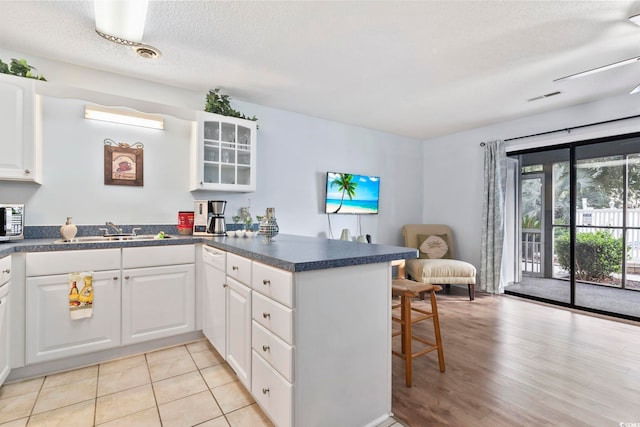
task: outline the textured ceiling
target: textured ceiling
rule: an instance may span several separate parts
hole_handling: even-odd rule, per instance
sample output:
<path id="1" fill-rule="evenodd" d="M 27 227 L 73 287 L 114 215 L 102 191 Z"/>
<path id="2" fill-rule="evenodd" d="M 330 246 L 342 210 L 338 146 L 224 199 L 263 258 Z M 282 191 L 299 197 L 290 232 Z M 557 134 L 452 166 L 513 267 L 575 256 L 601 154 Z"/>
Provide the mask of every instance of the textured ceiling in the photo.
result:
<path id="1" fill-rule="evenodd" d="M 422 139 L 627 93 L 640 83 L 640 64 L 636 63 L 583 78 L 553 83 L 559 77 L 640 55 L 640 28 L 626 19 L 640 12 L 640 2 L 627 1 L 386 1 L 150 1 L 143 42 L 159 49 L 163 55 L 159 60 L 145 60 L 136 56 L 131 49 L 108 42 L 96 35 L 92 1 L 0 1 L 0 48 L 205 92 L 217 86 L 234 99 Z M 526 100 L 560 90 L 560 95 L 531 102 Z"/>

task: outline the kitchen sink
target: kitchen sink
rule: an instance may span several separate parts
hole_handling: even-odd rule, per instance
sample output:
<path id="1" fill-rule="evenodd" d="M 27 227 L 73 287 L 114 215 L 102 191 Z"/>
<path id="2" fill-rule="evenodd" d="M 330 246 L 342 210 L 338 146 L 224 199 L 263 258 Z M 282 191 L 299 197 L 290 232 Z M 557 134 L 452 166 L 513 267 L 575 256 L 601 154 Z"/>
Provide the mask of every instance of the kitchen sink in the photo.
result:
<path id="1" fill-rule="evenodd" d="M 97 236 L 87 236 L 77 237 L 69 240 L 65 239 L 60 239 L 55 241 L 54 243 L 95 243 L 106 242 L 129 241 L 140 241 L 159 240 L 171 238 L 171 236 L 165 234 L 162 239 L 158 238 L 158 234 L 140 235 L 128 235 L 119 235 Z"/>

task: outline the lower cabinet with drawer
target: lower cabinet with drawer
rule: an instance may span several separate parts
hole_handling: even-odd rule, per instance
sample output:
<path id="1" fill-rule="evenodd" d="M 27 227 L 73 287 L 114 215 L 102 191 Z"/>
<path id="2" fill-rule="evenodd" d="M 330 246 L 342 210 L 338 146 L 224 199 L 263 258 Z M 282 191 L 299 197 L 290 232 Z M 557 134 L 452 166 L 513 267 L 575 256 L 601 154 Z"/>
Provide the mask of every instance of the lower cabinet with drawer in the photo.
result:
<path id="1" fill-rule="evenodd" d="M 122 273 L 122 343 L 126 345 L 175 335 L 195 330 L 195 249 L 191 244 L 182 246 L 170 246 L 123 248 Z"/>
<path id="2" fill-rule="evenodd" d="M 278 427 L 290 427 L 293 423 L 294 356 L 293 337 L 293 303 L 292 274 L 257 262 L 253 262 L 252 281 L 253 292 L 252 299 L 252 395 Z"/>
<path id="3" fill-rule="evenodd" d="M 52 360 L 107 349 L 121 344 L 120 318 L 121 302 L 121 292 L 120 249 L 28 253 L 26 257 L 26 351 L 25 355 L 27 364 Z M 75 271 L 93 271 L 93 292 L 94 296 L 93 315 L 87 318 L 71 320 L 69 309 L 69 288 L 68 273 Z"/>
<path id="4" fill-rule="evenodd" d="M 296 272 L 288 272 L 226 251 L 226 279 L 227 361 L 258 404 L 277 427 L 332 426 L 374 426 L 382 423 L 391 415 L 391 334 L 390 263 L 381 263 Z"/>
<path id="5" fill-rule="evenodd" d="M 26 330 L 25 349 L 25 361 L 27 365 L 104 350 L 115 347 L 195 331 L 195 249 L 193 245 L 99 249 L 26 253 L 25 326 Z M 69 276 L 70 272 L 92 272 L 93 300 L 91 317 L 71 319 L 69 309 Z"/>
<path id="6" fill-rule="evenodd" d="M 251 261 L 247 259 L 228 252 L 226 262 L 226 282 L 228 291 L 227 298 L 227 350 L 226 359 L 229 365 L 236 373 L 240 380 L 248 390 L 251 390 L 251 370 L 252 366 L 251 359 L 251 332 L 252 292 L 250 287 L 251 275 Z"/>

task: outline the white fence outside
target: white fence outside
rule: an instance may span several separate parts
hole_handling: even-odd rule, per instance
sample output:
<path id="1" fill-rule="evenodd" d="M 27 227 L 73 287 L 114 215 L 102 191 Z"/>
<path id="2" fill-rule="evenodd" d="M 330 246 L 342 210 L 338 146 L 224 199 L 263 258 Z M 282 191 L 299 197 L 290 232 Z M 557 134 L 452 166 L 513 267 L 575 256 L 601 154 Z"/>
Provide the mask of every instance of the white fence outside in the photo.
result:
<path id="1" fill-rule="evenodd" d="M 580 227 L 577 232 L 595 232 L 597 229 L 588 226 L 605 227 L 622 227 L 623 223 L 623 209 L 609 208 L 611 209 L 577 209 L 576 224 Z M 640 229 L 631 229 L 627 231 L 626 241 L 627 245 L 630 249 L 628 262 L 636 263 L 640 263 Z M 640 227 L 640 209 L 627 209 L 626 227 Z M 621 237 L 622 230 L 618 229 L 610 230 L 615 237 Z"/>
<path id="2" fill-rule="evenodd" d="M 622 227 L 623 223 L 623 213 L 622 209 L 609 208 L 609 209 L 587 209 L 577 209 L 576 223 L 578 227 L 578 232 L 594 232 L 599 229 L 594 227 Z M 541 234 L 540 230 L 527 229 L 522 231 L 521 242 L 521 263 L 523 272 L 533 274 L 542 274 L 541 268 L 543 251 L 541 245 Z M 627 240 L 627 245 L 630 249 L 627 265 L 640 265 L 640 229 L 628 229 L 626 238 Z M 640 227 L 640 209 L 627 209 L 627 227 Z M 621 237 L 622 229 L 612 229 L 611 232 L 616 237 Z"/>

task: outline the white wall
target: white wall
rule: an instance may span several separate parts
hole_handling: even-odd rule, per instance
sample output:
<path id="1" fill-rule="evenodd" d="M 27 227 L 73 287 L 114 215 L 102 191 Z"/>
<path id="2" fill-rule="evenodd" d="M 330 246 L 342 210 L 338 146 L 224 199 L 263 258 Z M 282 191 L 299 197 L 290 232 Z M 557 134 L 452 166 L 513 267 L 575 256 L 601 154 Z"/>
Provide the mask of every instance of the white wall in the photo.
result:
<path id="1" fill-rule="evenodd" d="M 188 192 L 188 142 L 191 136 L 188 121 L 166 116 L 166 130 L 160 131 L 83 120 L 83 101 L 46 96 L 44 100 L 44 168 L 42 185 L 0 181 L 0 202 L 26 203 L 27 225 L 59 225 L 70 215 L 76 224 L 101 224 L 108 220 L 118 223 L 176 223 L 178 210 L 192 210 L 195 199 L 227 199 L 227 222 L 238 208 L 250 204 L 253 215 L 259 215 L 268 207 L 275 207 L 281 233 L 329 237 L 329 224 L 323 209 L 325 173 L 330 171 L 381 176 L 380 215 L 361 216 L 362 234 L 371 234 L 375 243 L 402 244 L 400 229 L 403 223 L 420 222 L 422 215 L 422 143 L 416 140 L 258 105 L 232 100 L 234 108 L 259 118 L 257 170 L 257 191 L 253 193 Z M 0 58 L 24 57 L 54 85 L 68 85 L 158 103 L 170 103 L 180 108 L 199 109 L 204 107 L 205 93 L 198 93 L 15 53 L 0 50 Z M 104 186 L 103 181 L 103 141 L 107 137 L 119 142 L 142 142 L 144 146 L 144 187 Z M 331 215 L 332 236 L 339 238 L 341 228 L 350 228 L 353 236 L 357 234 L 357 217 L 350 215 Z"/>
<path id="2" fill-rule="evenodd" d="M 640 114 L 640 105 L 638 96 L 622 95 L 600 101 L 506 122 L 427 140 L 424 146 L 424 223 L 448 223 L 453 229 L 457 256 L 472 263 L 479 268 L 480 260 L 484 152 L 479 142 L 500 139 L 505 139 L 621 118 Z M 590 127 L 519 140 L 508 143 L 508 151 L 622 134 L 640 131 L 640 119 L 633 119 Z"/>

